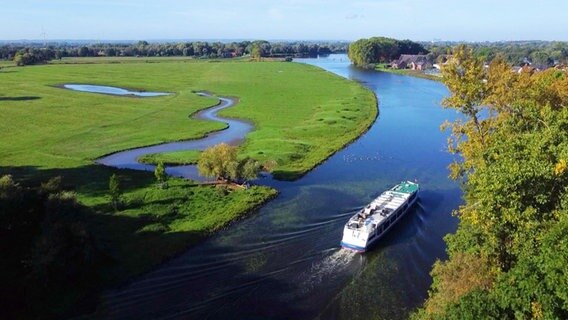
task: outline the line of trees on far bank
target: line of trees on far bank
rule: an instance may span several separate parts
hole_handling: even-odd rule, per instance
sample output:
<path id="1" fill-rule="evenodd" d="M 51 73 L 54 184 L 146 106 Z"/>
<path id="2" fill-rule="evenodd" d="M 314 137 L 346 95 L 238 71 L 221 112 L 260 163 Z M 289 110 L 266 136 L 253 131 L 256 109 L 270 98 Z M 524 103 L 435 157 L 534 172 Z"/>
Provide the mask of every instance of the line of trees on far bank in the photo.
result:
<path id="1" fill-rule="evenodd" d="M 489 42 L 467 43 L 473 51 L 473 55 L 488 64 L 498 56 L 503 57 L 507 63 L 518 66 L 529 64 L 539 69 L 543 70 L 556 65 L 568 63 L 568 42 L 556 41 L 503 41 L 499 42 Z M 454 49 L 460 42 L 415 42 L 408 40 L 400 40 L 383 37 L 373 37 L 368 39 L 360 39 L 350 44 L 348 49 L 349 57 L 356 66 L 363 67 L 370 67 L 378 63 L 389 63 L 397 59 L 403 54 L 425 54 L 430 62 L 435 63 L 441 57 L 446 57 L 454 53 Z"/>
<path id="2" fill-rule="evenodd" d="M 55 44 L 46 46 L 41 44 L 29 45 L 8 45 L 0 46 L 0 59 L 9 60 L 15 60 L 16 64 L 21 65 L 44 63 L 53 59 L 60 59 L 66 57 L 117 57 L 121 56 L 130 57 L 163 57 L 182 56 L 200 58 L 230 58 L 256 54 L 260 57 L 313 57 L 326 54 L 343 52 L 347 51 L 348 42 L 270 42 L 262 40 L 255 41 L 244 41 L 227 43 L 219 42 L 207 42 L 201 41 L 173 43 L 150 43 L 143 41 L 127 44 L 114 43 L 82 44 Z"/>
<path id="3" fill-rule="evenodd" d="M 474 57 L 482 59 L 485 63 L 489 63 L 499 56 L 503 57 L 507 63 L 517 66 L 520 66 L 529 63 L 533 66 L 543 70 L 554 65 L 561 64 L 566 64 L 568 61 L 568 42 L 556 41 L 502 41 L 500 42 L 491 42 L 469 43 L 468 45 L 473 51 Z M 435 43 L 423 43 L 424 47 L 429 51 L 434 60 L 439 56 L 454 52 L 453 49 L 460 43 L 450 42 L 437 42 Z"/>

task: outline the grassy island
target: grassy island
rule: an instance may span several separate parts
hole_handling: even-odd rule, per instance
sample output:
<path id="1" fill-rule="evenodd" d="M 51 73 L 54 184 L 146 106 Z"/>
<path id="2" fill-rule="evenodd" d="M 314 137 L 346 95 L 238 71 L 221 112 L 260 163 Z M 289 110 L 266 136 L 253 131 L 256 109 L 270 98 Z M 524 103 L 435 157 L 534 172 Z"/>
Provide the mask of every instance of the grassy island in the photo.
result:
<path id="1" fill-rule="evenodd" d="M 61 315 L 68 314 L 69 306 L 83 308 L 80 302 L 86 295 L 109 287 L 144 271 L 199 241 L 212 232 L 245 215 L 275 196 L 277 191 L 264 187 L 232 190 L 199 185 L 183 179 L 169 179 L 167 188 L 158 187 L 152 173 L 113 169 L 94 164 L 94 160 L 104 155 L 126 149 L 172 141 L 200 138 L 209 132 L 225 129 L 226 124 L 192 119 L 189 115 L 216 103 L 216 99 L 197 96 L 195 91 L 205 90 L 218 95 L 239 97 L 239 102 L 235 107 L 222 111 L 221 115 L 245 119 L 252 122 L 256 129 L 246 137 L 239 154 L 261 161 L 275 160 L 278 164 L 274 175 L 283 178 L 294 178 L 304 174 L 365 131 L 377 116 L 376 98 L 373 93 L 356 83 L 348 81 L 312 66 L 282 62 L 266 62 L 165 60 L 155 59 L 141 62 L 104 59 L 98 64 L 93 58 L 84 63 L 77 59 L 70 64 L 53 64 L 17 68 L 13 67 L 0 69 L 0 130 L 5 134 L 0 143 L 0 176 L 9 174 L 22 186 L 35 188 L 52 177 L 62 176 L 62 188 L 72 191 L 83 210 L 80 216 L 87 228 L 103 246 L 108 260 L 98 269 L 100 281 L 88 284 L 71 292 L 51 292 L 52 302 L 41 304 L 46 310 L 29 311 L 33 313 Z M 72 91 L 61 88 L 66 83 L 107 85 L 139 90 L 172 92 L 169 96 L 146 98 L 123 97 Z M 172 154 L 150 155 L 141 160 L 145 162 L 192 163 L 199 154 L 185 151 Z M 109 179 L 114 173 L 120 178 L 122 205 L 116 210 L 110 205 Z M 58 194 L 55 198 L 69 199 L 70 195 Z"/>

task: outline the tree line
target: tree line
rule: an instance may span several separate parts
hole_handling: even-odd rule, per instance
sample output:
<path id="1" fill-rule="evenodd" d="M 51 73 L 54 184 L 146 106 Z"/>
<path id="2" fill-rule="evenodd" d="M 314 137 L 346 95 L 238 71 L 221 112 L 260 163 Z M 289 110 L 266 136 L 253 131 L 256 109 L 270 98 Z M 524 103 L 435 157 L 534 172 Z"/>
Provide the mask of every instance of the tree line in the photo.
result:
<path id="1" fill-rule="evenodd" d="M 529 63 L 538 68 L 543 70 L 556 64 L 564 64 L 568 62 L 568 42 L 554 41 L 512 41 L 508 42 L 492 42 L 472 43 L 467 45 L 473 50 L 474 56 L 483 60 L 484 62 L 489 63 L 498 56 L 502 57 L 509 63 L 516 66 L 520 66 Z M 456 45 L 455 43 L 423 43 L 425 48 L 429 51 L 435 62 L 439 56 L 451 54 Z"/>
<path id="2" fill-rule="evenodd" d="M 163 57 L 182 56 L 200 58 L 231 58 L 255 54 L 261 57 L 313 57 L 326 54 L 342 52 L 347 52 L 347 42 L 328 42 L 324 43 L 302 42 L 270 42 L 262 40 L 256 41 L 244 41 L 227 43 L 219 42 L 205 42 L 201 41 L 173 43 L 149 43 L 145 41 L 129 44 L 103 44 L 75 45 L 67 44 L 43 46 L 37 44 L 32 46 L 12 45 L 5 45 L 0 47 L 0 59 L 13 60 L 19 65 L 43 63 L 53 59 L 60 59 L 66 57 L 117 57 L 121 56 L 130 57 Z"/>
<path id="3" fill-rule="evenodd" d="M 408 40 L 400 40 L 383 37 L 373 37 L 368 39 L 360 39 L 350 44 L 348 50 L 348 55 L 353 64 L 357 66 L 364 67 L 372 64 L 391 61 L 397 59 L 403 54 L 425 54 L 429 52 L 424 48 L 422 44 Z"/>
<path id="4" fill-rule="evenodd" d="M 455 213 L 460 220 L 456 233 L 446 236 L 448 261 L 436 261 L 432 271 L 433 281 L 428 298 L 422 309 L 413 315 L 413 319 L 568 319 L 568 134 L 568 73 L 553 68 L 542 72 L 514 72 L 504 57 L 497 55 L 487 69 L 484 57 L 476 55 L 476 48 L 459 46 L 442 70 L 444 82 L 451 94 L 442 105 L 458 110 L 465 118 L 445 125 L 452 132 L 448 150 L 460 156 L 450 167 L 451 177 L 460 180 L 464 186 L 464 203 Z"/>
<path id="5" fill-rule="evenodd" d="M 489 63 L 498 56 L 502 57 L 505 61 L 513 65 L 518 66 L 529 64 L 542 70 L 546 69 L 557 64 L 568 64 L 568 42 L 554 41 L 505 41 L 503 42 L 483 42 L 467 44 L 473 51 L 473 56 Z M 453 50 L 460 44 L 453 42 L 415 42 L 408 40 L 399 40 L 383 37 L 375 37 L 367 39 L 360 39 L 350 44 L 348 50 L 351 61 L 357 66 L 365 67 L 378 63 L 388 63 L 399 58 L 401 54 L 426 54 L 430 61 L 434 62 L 453 54 Z"/>

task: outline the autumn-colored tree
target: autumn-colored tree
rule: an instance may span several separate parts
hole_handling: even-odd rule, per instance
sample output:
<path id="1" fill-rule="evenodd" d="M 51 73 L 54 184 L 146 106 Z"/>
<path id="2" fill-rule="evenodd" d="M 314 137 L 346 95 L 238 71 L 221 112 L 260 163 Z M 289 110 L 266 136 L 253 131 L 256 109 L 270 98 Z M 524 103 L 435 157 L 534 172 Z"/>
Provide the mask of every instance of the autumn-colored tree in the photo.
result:
<path id="1" fill-rule="evenodd" d="M 450 260 L 445 262 L 437 261 L 434 266 L 431 275 L 435 279 L 430 292 L 431 299 L 429 299 L 425 305 L 427 312 L 431 314 L 441 314 L 446 306 L 451 303 L 457 302 L 461 297 L 475 289 L 486 290 L 490 289 L 496 276 L 496 270 L 492 269 L 487 258 L 476 254 L 470 254 L 458 252 Z"/>
<path id="2" fill-rule="evenodd" d="M 69 292 L 75 292 L 72 302 L 79 301 L 81 292 L 89 292 L 100 283 L 101 267 L 108 257 L 101 249 L 96 238 L 89 228 L 86 219 L 96 214 L 80 204 L 74 192 L 62 190 L 60 177 L 52 178 L 39 186 L 31 187 L 29 180 L 24 186 L 14 180 L 11 175 L 0 176 L 0 263 L 0 282 L 4 288 L 0 292 L 0 300 L 2 304 L 0 311 L 0 319 L 62 318 L 61 310 L 53 306 L 59 302 L 52 298 L 62 296 Z"/>
<path id="3" fill-rule="evenodd" d="M 564 318 L 568 316 L 567 270 L 559 261 L 568 256 L 568 247 L 559 244 L 568 240 L 568 232 L 560 232 L 568 219 L 568 133 L 568 76 L 564 71 L 552 70 L 537 72 L 528 68 L 517 74 L 501 57 L 496 57 L 487 69 L 481 61 L 473 56 L 471 49 L 461 46 L 454 50 L 454 55 L 443 70 L 444 80 L 450 91 L 450 96 L 444 100 L 444 106 L 461 111 L 463 119 L 446 125 L 451 128 L 450 151 L 460 155 L 461 160 L 451 165 L 451 176 L 463 181 L 465 202 L 456 213 L 460 220 L 457 232 L 447 237 L 449 260 L 435 264 L 433 272 L 434 282 L 429 299 L 415 317 L 421 319 L 527 318 L 540 319 Z"/>
<path id="4" fill-rule="evenodd" d="M 237 148 L 224 143 L 222 143 L 211 147 L 203 151 L 198 160 L 197 167 L 200 175 L 207 177 L 212 177 L 221 180 L 229 180 L 231 176 L 229 172 L 231 168 L 230 168 L 237 160 Z"/>
<path id="5" fill-rule="evenodd" d="M 219 180 L 224 180 L 228 182 L 245 180 L 251 180 L 256 178 L 260 172 L 261 166 L 257 161 L 250 158 L 245 158 L 239 161 L 237 157 L 237 148 L 224 143 L 222 143 L 209 148 L 202 152 L 199 158 L 197 166 L 200 175 L 208 177 L 213 177 Z"/>

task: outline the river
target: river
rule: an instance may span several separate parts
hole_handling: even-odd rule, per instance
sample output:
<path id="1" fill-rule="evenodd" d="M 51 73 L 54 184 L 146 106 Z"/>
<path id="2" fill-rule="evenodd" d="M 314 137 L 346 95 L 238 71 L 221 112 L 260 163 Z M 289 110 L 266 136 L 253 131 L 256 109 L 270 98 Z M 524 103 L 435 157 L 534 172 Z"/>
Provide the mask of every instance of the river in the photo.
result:
<path id="1" fill-rule="evenodd" d="M 424 301 L 431 281 L 429 272 L 434 261 L 445 256 L 444 235 L 456 229 L 457 221 L 450 213 L 461 204 L 461 192 L 458 185 L 447 178 L 447 166 L 453 159 L 445 150 L 447 134 L 439 130 L 440 123 L 457 118 L 456 112 L 440 108 L 440 102 L 448 91 L 439 82 L 380 72 L 360 70 L 351 66 L 345 55 L 331 55 L 325 58 L 299 60 L 361 83 L 375 92 L 379 98 L 380 115 L 368 132 L 297 181 L 283 182 L 266 179 L 260 183 L 271 185 L 280 191 L 280 195 L 250 217 L 231 226 L 122 288 L 105 294 L 100 309 L 104 317 L 116 319 L 158 318 L 163 319 L 403 319 Z M 343 225 L 349 217 L 383 191 L 401 180 L 418 180 L 422 189 L 418 204 L 369 252 L 362 256 L 339 248 Z"/>

